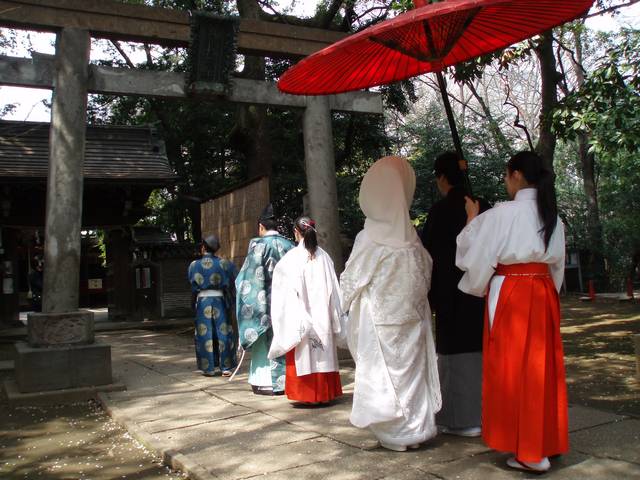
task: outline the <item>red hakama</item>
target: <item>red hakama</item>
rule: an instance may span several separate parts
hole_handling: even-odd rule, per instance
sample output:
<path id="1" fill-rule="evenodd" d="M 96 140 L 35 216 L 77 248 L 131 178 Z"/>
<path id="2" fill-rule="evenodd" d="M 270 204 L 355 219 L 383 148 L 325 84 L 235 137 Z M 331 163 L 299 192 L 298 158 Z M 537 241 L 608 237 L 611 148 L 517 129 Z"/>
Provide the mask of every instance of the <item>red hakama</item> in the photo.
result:
<path id="1" fill-rule="evenodd" d="M 306 375 L 298 376 L 296 372 L 295 359 L 295 349 L 286 353 L 286 373 L 285 392 L 289 400 L 308 403 L 328 402 L 342 395 L 342 391 L 339 372 L 313 373 Z"/>
<path id="2" fill-rule="evenodd" d="M 495 275 L 504 275 L 492 328 L 489 324 L 488 309 L 485 315 L 483 370 L 482 435 L 487 445 L 496 450 L 515 453 L 517 459 L 526 462 L 539 462 L 542 458 L 568 452 L 568 410 L 562 344 L 560 334 L 560 308 L 558 295 L 546 263 L 527 263 L 510 265 L 498 265 Z"/>

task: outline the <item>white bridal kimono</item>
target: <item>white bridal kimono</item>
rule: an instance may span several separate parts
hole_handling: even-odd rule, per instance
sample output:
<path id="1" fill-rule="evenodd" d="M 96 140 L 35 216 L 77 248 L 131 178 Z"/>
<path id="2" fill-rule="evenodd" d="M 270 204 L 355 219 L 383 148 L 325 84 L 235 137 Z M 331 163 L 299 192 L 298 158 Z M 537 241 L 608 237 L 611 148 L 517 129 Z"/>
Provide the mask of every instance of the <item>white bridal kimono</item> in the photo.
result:
<path id="1" fill-rule="evenodd" d="M 345 329 L 348 345 L 356 364 L 353 404 L 350 420 L 352 424 L 361 428 L 369 427 L 381 442 L 401 446 L 409 446 L 423 442 L 436 435 L 435 414 L 442 407 L 435 349 L 431 323 L 431 313 L 427 297 L 430 284 L 432 259 L 422 245 L 409 219 L 408 206 L 411 202 L 415 187 L 415 176 L 407 161 L 399 157 L 385 157 L 374 164 L 364 178 L 360 192 L 360 205 L 367 218 L 364 229 L 358 234 L 351 255 L 341 276 L 341 285 L 343 296 L 343 310 L 349 314 Z"/>
<path id="2" fill-rule="evenodd" d="M 316 373 L 337 372 L 339 368 L 334 337 L 340 333 L 340 318 L 342 314 L 340 304 L 340 292 L 332 260 L 326 252 L 319 247 L 311 260 L 302 240 L 297 247 L 289 251 L 278 263 L 273 274 L 271 300 L 271 321 L 274 335 L 268 357 L 272 359 L 281 356 L 295 348 L 295 363 L 297 376 L 301 376 Z"/>

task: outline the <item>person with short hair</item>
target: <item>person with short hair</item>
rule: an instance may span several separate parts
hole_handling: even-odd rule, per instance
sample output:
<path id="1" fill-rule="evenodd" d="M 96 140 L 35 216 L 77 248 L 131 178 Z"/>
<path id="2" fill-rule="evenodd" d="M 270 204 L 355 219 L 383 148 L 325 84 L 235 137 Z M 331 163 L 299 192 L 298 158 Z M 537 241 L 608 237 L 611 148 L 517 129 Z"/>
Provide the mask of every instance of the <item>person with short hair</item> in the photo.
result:
<path id="1" fill-rule="evenodd" d="M 487 445 L 496 450 L 515 454 L 506 461 L 509 467 L 537 473 L 546 472 L 550 467 L 549 457 L 568 452 L 568 408 L 560 324 L 559 291 L 563 282 L 565 259 L 564 225 L 558 216 L 553 172 L 535 152 L 524 151 L 512 156 L 506 165 L 505 185 L 511 200 L 500 204 L 480 215 L 480 204 L 467 197 L 466 204 L 468 223 L 457 238 L 456 266 L 465 272 L 459 284 L 461 291 L 480 297 L 487 295 L 487 305 L 484 329 L 483 372 L 482 436 Z"/>
<path id="2" fill-rule="evenodd" d="M 327 403 L 342 395 L 336 344 L 336 338 L 341 332 L 341 296 L 333 262 L 327 253 L 318 245 L 315 221 L 306 216 L 300 216 L 294 223 L 294 236 L 298 245 L 287 253 L 277 264 L 273 273 L 271 315 L 273 335 L 269 358 L 274 359 L 286 354 L 286 373 L 285 392 L 289 400 L 311 404 Z"/>
<path id="3" fill-rule="evenodd" d="M 437 434 L 435 415 L 442 406 L 435 348 L 431 325 L 431 312 L 427 296 L 430 286 L 432 262 L 430 255 L 423 246 L 411 221 L 409 211 L 415 191 L 415 173 L 405 157 L 389 156 L 376 161 L 366 173 L 360 186 L 359 203 L 366 218 L 363 230 L 358 234 L 352 251 L 340 280 L 343 297 L 343 310 L 349 314 L 344 327 L 350 352 L 356 363 L 353 402 L 350 420 L 358 428 L 370 428 L 384 448 L 399 451 L 415 448 Z"/>
<path id="4" fill-rule="evenodd" d="M 194 339 L 196 356 L 198 368 L 207 376 L 214 376 L 216 367 L 220 369 L 223 376 L 228 377 L 236 366 L 236 349 L 230 309 L 234 303 L 236 267 L 230 260 L 222 259 L 215 255 L 221 246 L 217 236 L 211 235 L 203 239 L 200 248 L 201 258 L 192 262 L 188 270 L 188 278 L 192 288 L 192 292 L 196 295 L 195 306 L 196 313 Z"/>
<path id="5" fill-rule="evenodd" d="M 243 350 L 251 350 L 251 361 L 249 375 L 249 381 L 255 394 L 266 395 L 283 395 L 285 387 L 285 356 L 280 356 L 270 360 L 268 354 L 273 336 L 270 313 L 272 278 L 275 267 L 285 254 L 295 246 L 292 242 L 278 233 L 276 218 L 271 203 L 263 211 L 258 220 L 258 236 L 250 241 L 246 258 L 236 280 L 236 308 L 239 332 L 239 340 Z"/>
<path id="6" fill-rule="evenodd" d="M 436 202 L 430 209 L 421 236 L 423 244 L 433 259 L 432 281 L 429 296 L 430 304 L 435 317 L 436 337 L 436 346 L 443 406 L 435 419 L 442 433 L 471 437 L 480 436 L 481 430 L 482 339 L 485 299 L 463 293 L 457 286 L 464 273 L 455 266 L 456 249 L 456 237 L 466 225 L 467 215 L 465 208 L 465 174 L 460 165 L 461 160 L 456 152 L 447 151 L 439 155 L 434 162 L 434 174 L 437 187 L 443 198 Z M 481 211 L 488 210 L 489 204 L 481 199 Z"/>

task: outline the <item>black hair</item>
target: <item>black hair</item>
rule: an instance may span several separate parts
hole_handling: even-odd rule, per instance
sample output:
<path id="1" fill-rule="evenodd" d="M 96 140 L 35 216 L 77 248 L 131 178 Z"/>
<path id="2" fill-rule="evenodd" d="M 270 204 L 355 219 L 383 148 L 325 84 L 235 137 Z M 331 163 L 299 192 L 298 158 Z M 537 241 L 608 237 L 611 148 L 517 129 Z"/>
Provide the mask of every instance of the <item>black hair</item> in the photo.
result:
<path id="1" fill-rule="evenodd" d="M 510 174 L 516 171 L 520 171 L 528 183 L 535 186 L 537 191 L 537 201 L 538 213 L 543 225 L 540 231 L 543 235 L 545 246 L 545 251 L 548 248 L 551 237 L 557 224 L 557 218 L 558 214 L 555 187 L 555 176 L 551 170 L 545 166 L 544 162 L 540 156 L 534 152 L 530 151 L 522 151 L 512 156 L 507 164 L 507 168 Z"/>
<path id="2" fill-rule="evenodd" d="M 304 241 L 304 245 L 307 250 L 312 258 L 314 258 L 318 245 L 316 231 L 315 226 L 315 222 L 310 217 L 306 216 L 301 216 L 296 219 L 294 223 L 294 228 L 298 230 L 302 235 Z"/>
<path id="3" fill-rule="evenodd" d="M 462 186 L 465 182 L 465 177 L 464 173 L 460 168 L 460 163 L 459 165 L 460 158 L 456 152 L 450 151 L 446 151 L 437 156 L 434 165 L 434 173 L 437 178 L 443 174 L 451 186 Z"/>
<path id="4" fill-rule="evenodd" d="M 215 235 L 210 235 L 203 239 L 201 243 L 205 250 L 210 253 L 214 254 L 218 251 L 220 247 L 220 243 L 218 237 Z"/>
<path id="5" fill-rule="evenodd" d="M 276 230 L 277 228 L 277 223 L 275 219 L 271 218 L 269 219 L 263 219 L 258 222 L 260 224 L 267 230 Z"/>

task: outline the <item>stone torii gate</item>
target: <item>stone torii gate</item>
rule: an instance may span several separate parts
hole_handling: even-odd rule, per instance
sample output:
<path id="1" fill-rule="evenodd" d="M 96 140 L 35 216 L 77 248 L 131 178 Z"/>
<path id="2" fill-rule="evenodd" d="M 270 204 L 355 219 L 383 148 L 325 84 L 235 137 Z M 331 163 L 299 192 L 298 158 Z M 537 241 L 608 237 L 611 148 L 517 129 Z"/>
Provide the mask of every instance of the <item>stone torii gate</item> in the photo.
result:
<path id="1" fill-rule="evenodd" d="M 191 34 L 190 20 L 187 12 L 118 3 L 108 0 L 0 0 L 0 26 L 57 32 L 55 57 L 36 55 L 32 60 L 0 56 L 0 84 L 54 89 L 53 95 L 45 233 L 44 313 L 30 315 L 28 325 L 28 344 L 22 343 L 17 346 L 16 375 L 19 393 L 86 387 L 111 384 L 110 346 L 94 342 L 92 313 L 78 311 L 78 295 L 84 154 L 87 93 L 172 97 L 186 97 L 188 88 L 183 74 L 176 73 L 89 66 L 90 37 L 144 42 L 169 46 L 188 46 Z M 300 97 L 280 94 L 273 83 L 232 78 L 227 85 L 203 85 L 207 92 L 220 92 L 219 98 L 226 101 L 304 108 L 303 126 L 306 174 L 311 214 L 318 220 L 320 241 L 332 256 L 338 269 L 342 266 L 337 208 L 337 194 L 331 123 L 331 110 L 382 114 L 382 103 L 379 95 L 363 92 L 325 97 Z M 342 33 L 241 19 L 236 40 L 239 54 L 298 57 L 307 55 L 343 37 Z"/>

